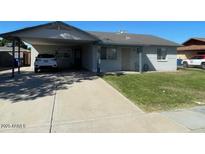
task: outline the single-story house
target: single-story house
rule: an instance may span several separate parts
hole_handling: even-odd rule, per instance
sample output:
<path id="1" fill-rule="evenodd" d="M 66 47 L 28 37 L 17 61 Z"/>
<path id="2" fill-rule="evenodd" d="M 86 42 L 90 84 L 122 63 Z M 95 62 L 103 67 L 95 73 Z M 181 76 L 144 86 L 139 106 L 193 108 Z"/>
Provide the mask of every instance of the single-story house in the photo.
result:
<path id="1" fill-rule="evenodd" d="M 191 38 L 189 39 L 182 44 L 183 46 L 177 48 L 177 59 L 188 59 L 194 56 L 194 55 L 205 54 L 205 38 Z"/>
<path id="2" fill-rule="evenodd" d="M 12 67 L 13 60 L 12 53 L 12 47 L 8 45 L 4 46 L 0 46 L 0 67 Z M 30 50 L 24 49 L 25 48 L 20 48 L 20 61 L 21 66 L 30 66 L 31 62 L 31 54 Z M 15 47 L 15 52 L 16 50 L 15 54 L 16 64 L 18 60 L 18 47 Z"/>
<path id="3" fill-rule="evenodd" d="M 37 54 L 46 53 L 54 54 L 57 58 L 58 66 L 62 68 L 77 68 L 81 67 L 94 72 L 123 71 L 175 71 L 177 68 L 176 62 L 177 56 L 176 48 L 181 45 L 174 42 L 158 37 L 151 35 L 131 34 L 123 32 L 103 32 L 85 31 L 62 22 L 55 22 L 27 28 L 7 33 L 1 34 L 0 37 L 13 40 L 20 40 L 28 43 L 32 46 L 31 51 L 31 65 L 33 65 Z"/>

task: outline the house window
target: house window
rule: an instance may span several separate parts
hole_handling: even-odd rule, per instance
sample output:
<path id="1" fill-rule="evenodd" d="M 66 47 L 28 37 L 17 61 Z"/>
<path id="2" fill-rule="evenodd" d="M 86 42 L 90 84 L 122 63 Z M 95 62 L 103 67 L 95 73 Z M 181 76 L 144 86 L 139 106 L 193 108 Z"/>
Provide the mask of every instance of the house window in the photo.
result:
<path id="1" fill-rule="evenodd" d="M 167 52 L 166 48 L 157 48 L 157 60 L 166 60 L 167 56 Z"/>
<path id="2" fill-rule="evenodd" d="M 117 52 L 116 48 L 108 48 L 107 51 L 107 59 L 114 60 L 118 59 L 117 58 Z"/>
<path id="3" fill-rule="evenodd" d="M 101 53 L 100 54 L 101 60 L 107 60 L 105 59 L 112 60 L 116 60 L 117 58 L 117 52 L 116 48 L 114 48 L 102 47 L 101 49 Z"/>
<path id="4" fill-rule="evenodd" d="M 101 60 L 105 60 L 107 58 L 106 47 L 102 47 L 100 52 L 100 56 Z"/>

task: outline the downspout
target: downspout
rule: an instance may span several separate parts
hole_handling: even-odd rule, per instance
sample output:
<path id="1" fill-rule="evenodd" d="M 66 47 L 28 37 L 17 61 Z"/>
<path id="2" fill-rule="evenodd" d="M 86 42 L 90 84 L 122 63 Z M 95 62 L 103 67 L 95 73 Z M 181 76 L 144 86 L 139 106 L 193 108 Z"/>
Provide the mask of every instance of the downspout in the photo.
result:
<path id="1" fill-rule="evenodd" d="M 100 54 L 100 49 L 101 49 L 98 45 L 97 52 L 97 73 L 101 73 L 101 68 L 100 67 L 101 63 Z"/>
<path id="2" fill-rule="evenodd" d="M 142 59 L 143 47 L 140 47 L 138 51 L 139 55 L 139 73 L 142 73 L 143 72 L 142 63 Z"/>

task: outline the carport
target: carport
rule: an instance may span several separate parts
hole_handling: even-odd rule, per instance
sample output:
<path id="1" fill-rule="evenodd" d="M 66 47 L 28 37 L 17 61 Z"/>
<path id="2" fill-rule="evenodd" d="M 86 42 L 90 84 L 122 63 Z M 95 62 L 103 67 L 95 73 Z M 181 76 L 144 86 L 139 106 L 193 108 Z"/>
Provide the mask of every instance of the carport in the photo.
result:
<path id="1" fill-rule="evenodd" d="M 73 68 L 79 68 L 84 67 L 82 68 L 93 69 L 89 66 L 93 66 L 94 58 L 95 58 L 92 51 L 93 49 L 93 45 L 100 41 L 96 37 L 84 31 L 72 26 L 66 24 L 62 22 L 56 21 L 58 22 L 54 22 L 42 25 L 26 28 L 11 32 L 2 34 L 0 36 L 13 42 L 13 58 L 14 60 L 15 46 L 17 41 L 19 54 L 18 58 L 20 59 L 20 42 L 23 41 L 31 45 L 32 45 L 31 56 L 31 65 L 33 64 L 36 56 L 40 53 L 45 53 L 52 54 L 56 55 L 59 66 L 64 69 Z M 12 73 L 12 77 L 14 77 L 14 65 L 13 63 Z M 20 65 L 18 65 L 18 73 L 20 73 Z"/>

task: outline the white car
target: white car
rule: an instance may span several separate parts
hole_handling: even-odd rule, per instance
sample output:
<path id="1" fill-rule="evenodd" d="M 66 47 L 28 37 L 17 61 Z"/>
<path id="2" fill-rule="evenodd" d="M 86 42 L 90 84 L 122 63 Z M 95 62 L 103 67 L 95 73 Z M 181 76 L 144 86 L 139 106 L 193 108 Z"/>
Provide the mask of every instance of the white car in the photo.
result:
<path id="1" fill-rule="evenodd" d="M 192 57 L 192 58 L 184 60 L 182 62 L 183 67 L 186 68 L 191 66 L 192 67 L 200 67 L 204 69 L 205 69 L 205 55 L 196 55 Z"/>
<path id="2" fill-rule="evenodd" d="M 36 58 L 34 65 L 34 70 L 36 74 L 39 70 L 46 69 L 50 69 L 57 70 L 58 68 L 57 61 L 54 55 L 50 54 L 39 54 Z"/>

